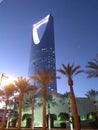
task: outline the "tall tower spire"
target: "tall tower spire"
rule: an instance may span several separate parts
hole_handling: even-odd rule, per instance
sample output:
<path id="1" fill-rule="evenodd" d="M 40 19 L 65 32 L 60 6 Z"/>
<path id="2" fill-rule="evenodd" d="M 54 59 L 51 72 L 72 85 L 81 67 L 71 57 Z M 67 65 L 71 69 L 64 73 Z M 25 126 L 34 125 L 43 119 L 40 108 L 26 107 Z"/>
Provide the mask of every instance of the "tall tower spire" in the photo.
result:
<path id="1" fill-rule="evenodd" d="M 54 27 L 53 16 L 51 15 L 47 15 L 47 16 L 38 22 L 34 24 L 33 23 L 32 36 L 31 52 L 30 57 L 29 72 L 29 76 L 34 75 L 39 71 L 37 70 L 47 69 L 51 69 L 55 74 L 56 76 L 56 68 L 55 57 L 55 53 L 54 36 Z M 57 91 L 57 89 L 56 78 L 55 81 L 47 86 L 51 91 Z"/>

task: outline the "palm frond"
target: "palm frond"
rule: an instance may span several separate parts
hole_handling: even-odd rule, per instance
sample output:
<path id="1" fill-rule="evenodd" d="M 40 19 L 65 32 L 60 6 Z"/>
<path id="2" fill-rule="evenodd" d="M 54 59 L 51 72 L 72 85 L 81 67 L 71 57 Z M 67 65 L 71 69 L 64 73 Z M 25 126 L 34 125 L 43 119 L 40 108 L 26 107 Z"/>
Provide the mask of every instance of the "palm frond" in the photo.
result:
<path id="1" fill-rule="evenodd" d="M 58 71 L 59 72 L 65 75 L 66 75 L 66 72 L 64 70 L 60 69 L 56 71 Z"/>
<path id="2" fill-rule="evenodd" d="M 85 72 L 89 75 L 87 77 L 89 78 L 98 77 L 98 71 L 90 70 L 89 70 Z"/>
<path id="3" fill-rule="evenodd" d="M 53 72 L 50 70 L 39 70 L 37 75 L 35 76 L 31 76 L 30 78 L 42 84 L 46 84 L 45 85 L 54 81 L 56 77 L 54 73 L 55 72 Z"/>
<path id="4" fill-rule="evenodd" d="M 94 69 L 98 69 L 98 63 L 91 62 L 89 61 L 87 66 L 86 67 Z M 97 61 L 96 60 L 96 62 L 97 62 Z"/>
<path id="5" fill-rule="evenodd" d="M 87 65 L 85 66 L 90 69 L 86 71 L 86 75 L 87 74 L 89 75 L 86 77 L 90 78 L 94 77 L 98 77 L 98 59 L 94 59 L 93 61 L 89 61 Z M 98 57 L 97 56 L 97 58 L 98 58 Z"/>
<path id="6" fill-rule="evenodd" d="M 75 66 L 73 62 L 73 64 L 69 64 L 69 63 L 66 65 L 62 64 L 63 69 L 59 68 L 61 69 L 57 70 L 59 72 L 64 75 L 66 75 L 67 78 L 72 78 L 73 75 L 76 75 L 84 71 L 78 69 L 80 69 L 80 66 Z"/>
<path id="7" fill-rule="evenodd" d="M 18 91 L 14 84 L 8 84 L 4 86 L 4 91 L 6 96 L 8 97 L 13 95 L 14 93 L 14 92 Z"/>
<path id="8" fill-rule="evenodd" d="M 85 96 L 89 97 L 87 98 L 94 102 L 95 101 L 97 101 L 98 93 L 98 91 L 96 91 L 92 89 L 88 91 L 87 92 L 85 95 Z"/>

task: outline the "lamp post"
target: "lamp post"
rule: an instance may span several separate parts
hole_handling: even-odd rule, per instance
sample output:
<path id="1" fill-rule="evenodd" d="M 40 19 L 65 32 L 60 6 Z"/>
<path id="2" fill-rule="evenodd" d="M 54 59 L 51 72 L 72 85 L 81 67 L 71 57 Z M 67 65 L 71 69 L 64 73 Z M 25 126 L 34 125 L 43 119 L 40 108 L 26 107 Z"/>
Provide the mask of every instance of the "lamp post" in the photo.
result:
<path id="1" fill-rule="evenodd" d="M 5 88 L 2 88 L 6 85 L 11 83 L 12 81 L 12 79 L 8 76 L 3 73 L 2 74 L 0 80 L 0 85 L 3 90 Z M 7 118 L 6 128 L 8 128 L 9 120 Z"/>
<path id="2" fill-rule="evenodd" d="M 0 87 L 2 85 L 2 81 L 3 77 L 7 79 L 10 77 L 7 76 L 3 73 L 2 73 L 0 81 Z"/>
<path id="3" fill-rule="evenodd" d="M 50 108 L 50 104 L 48 104 L 48 129 L 51 130 L 51 121 Z"/>
<path id="4" fill-rule="evenodd" d="M 13 76 L 8 76 L 3 73 L 2 74 L 0 80 L 0 86 L 4 86 L 11 83 L 14 83 L 15 78 L 11 77 Z"/>
<path id="5" fill-rule="evenodd" d="M 0 87 L 2 82 L 3 77 L 8 78 L 8 76 L 7 76 L 3 73 L 2 73 L 0 81 Z"/>

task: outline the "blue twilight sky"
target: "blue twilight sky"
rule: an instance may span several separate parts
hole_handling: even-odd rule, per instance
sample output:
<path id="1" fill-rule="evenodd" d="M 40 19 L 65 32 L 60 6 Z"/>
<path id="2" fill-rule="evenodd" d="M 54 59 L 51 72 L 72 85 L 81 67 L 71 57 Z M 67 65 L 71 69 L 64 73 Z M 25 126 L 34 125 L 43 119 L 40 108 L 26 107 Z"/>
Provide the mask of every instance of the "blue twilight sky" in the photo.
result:
<path id="1" fill-rule="evenodd" d="M 28 75 L 29 58 L 30 54 L 30 50 L 32 39 L 32 25 L 40 20 L 50 13 L 53 15 L 54 19 L 55 41 L 56 57 L 56 68 L 58 69 L 62 67 L 61 64 L 75 63 L 75 65 L 81 65 L 82 69 L 85 69 L 85 65 L 86 65 L 88 61 L 92 61 L 93 57 L 94 59 L 98 53 L 98 0 L 4 0 L 0 0 L 1 1 L 0 6 L 0 76 L 3 72 L 7 75 L 11 75 L 15 77 L 21 77 L 19 76 L 27 77 Z M 84 97 L 87 91 L 92 89 L 97 90 L 98 90 L 98 79 L 93 78 L 89 79 L 87 79 L 87 75 L 85 74 L 81 74 L 74 77 L 74 86 L 75 95 L 79 97 Z M 67 84 L 67 79 L 59 73 L 57 74 L 63 78 L 57 81 L 58 85 L 58 92 L 60 93 L 64 93 L 69 90 L 69 88 Z"/>

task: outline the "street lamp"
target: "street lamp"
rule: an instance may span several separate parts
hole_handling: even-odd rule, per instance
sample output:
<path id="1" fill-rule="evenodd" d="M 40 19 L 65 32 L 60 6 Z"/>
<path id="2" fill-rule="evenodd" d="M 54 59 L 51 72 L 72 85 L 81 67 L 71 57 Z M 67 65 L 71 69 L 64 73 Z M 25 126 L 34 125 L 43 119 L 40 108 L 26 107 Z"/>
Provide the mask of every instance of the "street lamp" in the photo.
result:
<path id="1" fill-rule="evenodd" d="M 10 76 L 8 76 L 3 73 L 2 73 L 0 81 L 0 86 L 5 86 L 6 85 L 14 82 L 14 78 Z"/>
<path id="2" fill-rule="evenodd" d="M 2 73 L 0 81 L 0 87 L 2 85 L 2 81 L 3 77 L 8 78 L 8 76 L 7 76 L 3 73 Z"/>
<path id="3" fill-rule="evenodd" d="M 10 77 L 4 74 L 3 72 L 1 76 L 1 79 L 0 79 L 0 86 L 2 87 L 0 89 L 4 90 L 5 91 L 5 86 L 11 83 L 13 83 L 14 80 L 12 77 Z M 6 128 L 8 128 L 9 120 L 7 119 Z M 7 110 L 7 106 L 5 102 L 6 107 L 4 111 L 4 114 L 6 113 Z M 4 120 L 4 117 L 3 118 L 2 120 Z M 3 115 L 4 116 L 4 115 Z M 9 117 L 9 116 L 8 117 Z"/>

